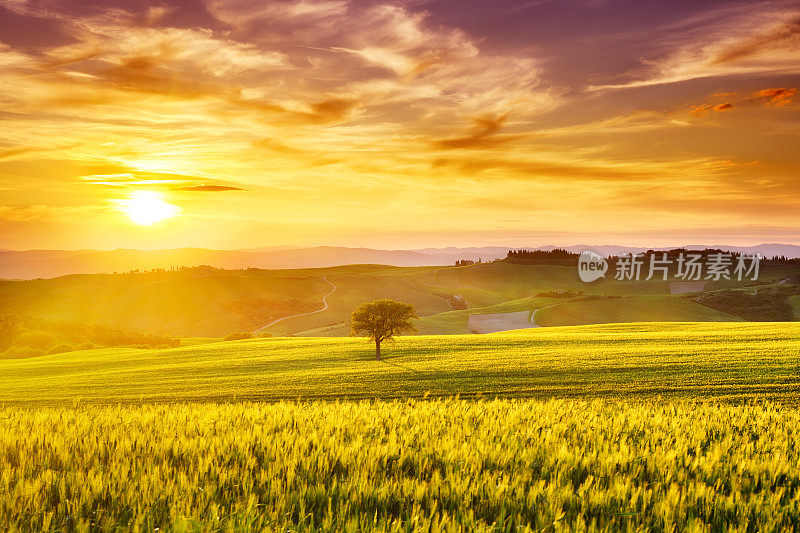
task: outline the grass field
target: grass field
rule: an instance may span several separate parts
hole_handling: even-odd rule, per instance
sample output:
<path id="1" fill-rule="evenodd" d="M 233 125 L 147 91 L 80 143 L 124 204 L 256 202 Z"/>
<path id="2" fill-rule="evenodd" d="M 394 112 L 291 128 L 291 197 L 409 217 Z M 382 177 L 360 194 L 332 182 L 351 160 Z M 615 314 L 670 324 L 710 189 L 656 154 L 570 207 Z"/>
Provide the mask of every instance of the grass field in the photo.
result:
<path id="1" fill-rule="evenodd" d="M 564 299 L 532 296 L 481 307 L 472 307 L 465 309 L 447 311 L 431 315 L 423 316 L 415 322 L 420 334 L 425 335 L 445 334 L 446 335 L 471 333 L 468 326 L 470 315 L 477 314 L 512 313 L 523 311 L 529 311 L 557 303 L 564 303 Z M 325 326 L 296 333 L 297 336 L 347 336 L 349 332 L 349 325 L 345 323 L 340 323 L 329 326 Z"/>
<path id="2" fill-rule="evenodd" d="M 322 277 L 334 284 L 337 290 L 327 299 L 329 306 L 324 312 L 295 317 L 278 322 L 265 330 L 274 335 L 323 336 L 347 336 L 349 315 L 357 305 L 382 297 L 414 304 L 421 318 L 418 325 L 421 334 L 448 334 L 469 333 L 468 315 L 529 311 L 565 300 L 536 296 L 554 290 L 581 291 L 586 295 L 621 297 L 606 301 L 596 300 L 560 305 L 541 314 L 541 325 L 566 325 L 596 323 L 651 321 L 722 321 L 738 319 L 670 293 L 670 284 L 662 281 L 617 281 L 610 279 L 588 284 L 580 282 L 574 268 L 560 266 L 526 265 L 497 262 L 455 267 L 419 267 L 405 268 L 376 265 L 354 265 L 319 269 L 223 271 L 215 270 L 108 275 L 76 275 L 44 280 L 0 281 L 0 315 L 11 314 L 87 324 L 98 323 L 133 331 L 153 331 L 180 337 L 222 337 L 238 331 L 253 331 L 279 318 L 319 309 L 331 286 Z M 762 271 L 763 279 L 777 279 L 797 271 L 784 266 Z M 707 284 L 706 290 L 745 287 L 744 283 L 728 281 Z M 469 309 L 453 310 L 448 299 L 459 297 L 468 303 Z"/>
<path id="3" fill-rule="evenodd" d="M 633 404 L 601 401 L 441 400 L 433 401 L 244 404 L 222 405 L 192 404 L 149 406 L 22 409 L 0 408 L 0 521 L 5 531 L 504 531 L 792 531 L 800 521 L 800 449 L 797 445 L 800 411 L 768 404 L 743 406 L 685 403 Z"/>
<path id="4" fill-rule="evenodd" d="M 675 398 L 761 399 L 768 398 L 794 403 L 800 396 L 800 323 L 637 323 L 627 324 L 532 329 L 485 335 L 400 337 L 395 344 L 385 344 L 385 361 L 375 362 L 371 345 L 363 338 L 277 338 L 204 344 L 164 350 L 108 349 L 72 352 L 28 359 L 0 360 L 0 373 L 3 377 L 0 402 L 31 404 L 105 403 L 264 400 L 304 398 L 383 398 L 482 394 L 486 396 L 648 398 L 660 396 Z"/>
<path id="5" fill-rule="evenodd" d="M 644 315 L 651 321 L 679 322 L 684 321 L 741 321 L 738 317 L 694 302 L 690 300 L 674 296 L 647 296 L 632 296 L 603 300 L 582 300 L 563 303 L 538 312 L 535 317 L 536 323 L 541 326 L 564 326 L 607 323 L 636 322 Z"/>
<path id="6" fill-rule="evenodd" d="M 789 300 L 791 306 L 796 320 L 800 320 L 800 296 L 793 296 L 789 298 Z"/>

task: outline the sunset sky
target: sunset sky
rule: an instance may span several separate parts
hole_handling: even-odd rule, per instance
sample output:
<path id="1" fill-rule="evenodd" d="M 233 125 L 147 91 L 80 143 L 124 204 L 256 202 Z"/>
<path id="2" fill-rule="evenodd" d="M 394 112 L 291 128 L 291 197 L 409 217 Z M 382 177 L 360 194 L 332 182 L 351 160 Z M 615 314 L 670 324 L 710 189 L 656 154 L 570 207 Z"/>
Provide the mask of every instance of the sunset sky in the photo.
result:
<path id="1" fill-rule="evenodd" d="M 227 248 L 318 244 L 399 248 L 476 245 L 613 244 L 638 245 L 800 243 L 800 2 L 577 0 L 394 2 L 211 0 L 0 0 L 0 249 L 157 248 L 192 246 Z"/>

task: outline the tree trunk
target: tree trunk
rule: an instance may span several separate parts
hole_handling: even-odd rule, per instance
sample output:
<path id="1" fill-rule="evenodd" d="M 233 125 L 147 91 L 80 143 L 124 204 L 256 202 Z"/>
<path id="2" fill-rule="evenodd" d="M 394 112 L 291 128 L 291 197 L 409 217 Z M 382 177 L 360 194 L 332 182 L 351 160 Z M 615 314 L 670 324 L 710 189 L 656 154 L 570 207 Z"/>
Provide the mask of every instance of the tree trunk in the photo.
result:
<path id="1" fill-rule="evenodd" d="M 380 361 L 381 359 L 381 352 L 380 350 L 381 340 L 377 339 L 375 340 L 376 346 L 376 360 Z"/>

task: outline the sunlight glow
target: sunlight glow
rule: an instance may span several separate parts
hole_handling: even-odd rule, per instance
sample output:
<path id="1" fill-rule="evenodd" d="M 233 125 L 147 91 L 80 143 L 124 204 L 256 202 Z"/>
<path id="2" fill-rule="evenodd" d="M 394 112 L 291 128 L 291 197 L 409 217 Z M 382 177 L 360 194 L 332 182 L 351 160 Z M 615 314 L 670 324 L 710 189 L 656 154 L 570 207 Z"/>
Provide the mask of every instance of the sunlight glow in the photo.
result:
<path id="1" fill-rule="evenodd" d="M 136 224 L 143 225 L 150 225 L 175 216 L 180 212 L 180 208 L 164 201 L 160 194 L 152 191 L 134 191 L 128 199 L 116 201 L 121 211 L 127 215 L 130 220 Z"/>

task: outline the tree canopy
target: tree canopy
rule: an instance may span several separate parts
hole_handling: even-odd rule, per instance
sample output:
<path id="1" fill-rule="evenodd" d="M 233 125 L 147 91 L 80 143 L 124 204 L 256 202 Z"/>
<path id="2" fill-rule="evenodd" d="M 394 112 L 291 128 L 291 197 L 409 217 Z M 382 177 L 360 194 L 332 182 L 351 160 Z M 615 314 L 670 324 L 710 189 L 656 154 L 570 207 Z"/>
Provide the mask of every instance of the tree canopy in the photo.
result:
<path id="1" fill-rule="evenodd" d="M 376 359 L 380 360 L 380 350 L 381 342 L 403 333 L 414 333 L 418 330 L 411 321 L 415 318 L 419 318 L 413 305 L 386 299 L 382 299 L 362 304 L 355 309 L 351 316 L 351 335 L 355 336 L 365 334 L 376 343 Z"/>

